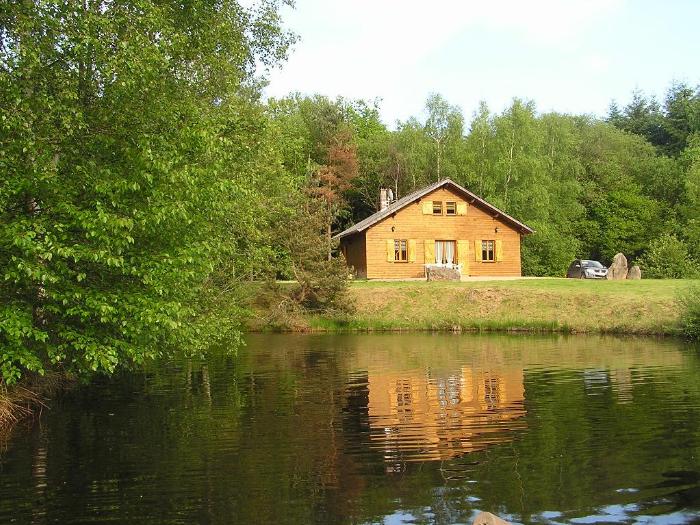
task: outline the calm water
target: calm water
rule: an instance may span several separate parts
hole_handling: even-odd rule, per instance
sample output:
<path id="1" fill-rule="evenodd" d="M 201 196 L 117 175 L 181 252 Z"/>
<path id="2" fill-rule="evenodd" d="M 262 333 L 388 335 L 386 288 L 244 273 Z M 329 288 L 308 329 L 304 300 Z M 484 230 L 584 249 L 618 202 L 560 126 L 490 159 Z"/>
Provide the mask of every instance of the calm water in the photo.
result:
<path id="1" fill-rule="evenodd" d="M 412 335 L 253 335 L 235 359 L 216 355 L 205 362 L 183 360 L 67 392 L 32 428 L 18 430 L 0 454 L 0 523 L 238 523 L 242 524 L 369 523 L 468 523 L 477 511 L 487 510 L 520 523 L 700 523 L 700 349 L 675 341 L 574 337 Z"/>

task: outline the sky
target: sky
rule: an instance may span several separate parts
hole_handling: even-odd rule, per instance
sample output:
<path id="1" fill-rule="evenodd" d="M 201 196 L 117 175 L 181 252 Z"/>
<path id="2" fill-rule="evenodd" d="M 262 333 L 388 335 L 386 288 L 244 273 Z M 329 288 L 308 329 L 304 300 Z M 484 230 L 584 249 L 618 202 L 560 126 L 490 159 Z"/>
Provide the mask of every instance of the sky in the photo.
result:
<path id="1" fill-rule="evenodd" d="M 440 93 L 452 104 L 461 108 L 468 122 L 482 99 L 494 113 L 503 111 L 514 97 L 533 100 L 538 110 L 604 116 L 613 98 L 623 106 L 636 88 L 661 100 L 672 81 L 684 81 L 694 86 L 700 83 L 700 0 L 479 0 L 400 0 L 296 0 L 295 8 L 282 8 L 283 25 L 299 36 L 285 65 L 268 73 L 267 97 L 281 97 L 293 92 L 351 99 L 379 100 L 381 118 L 389 126 L 413 116 L 424 118 L 425 101 L 430 93 Z"/>

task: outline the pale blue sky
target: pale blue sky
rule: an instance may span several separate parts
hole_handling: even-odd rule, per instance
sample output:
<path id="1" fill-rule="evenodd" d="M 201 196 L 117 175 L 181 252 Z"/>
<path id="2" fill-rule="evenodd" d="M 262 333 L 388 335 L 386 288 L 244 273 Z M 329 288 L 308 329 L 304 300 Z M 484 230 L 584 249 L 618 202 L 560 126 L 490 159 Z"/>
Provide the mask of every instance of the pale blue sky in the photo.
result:
<path id="1" fill-rule="evenodd" d="M 468 122 L 480 99 L 485 100 L 493 111 L 502 111 L 514 96 L 535 100 L 538 110 L 604 115 L 612 98 L 624 105 L 635 87 L 660 99 L 673 80 L 685 81 L 693 85 L 700 83 L 700 0 L 580 0 L 575 2 L 548 0 L 421 1 L 399 0 L 297 0 L 295 9 L 283 8 L 284 24 L 301 37 L 281 70 L 271 72 L 267 95 L 279 97 L 294 91 L 366 99 L 381 98 L 382 117 L 391 128 L 396 120 L 421 115 L 428 93 L 437 92 L 462 109 Z"/>

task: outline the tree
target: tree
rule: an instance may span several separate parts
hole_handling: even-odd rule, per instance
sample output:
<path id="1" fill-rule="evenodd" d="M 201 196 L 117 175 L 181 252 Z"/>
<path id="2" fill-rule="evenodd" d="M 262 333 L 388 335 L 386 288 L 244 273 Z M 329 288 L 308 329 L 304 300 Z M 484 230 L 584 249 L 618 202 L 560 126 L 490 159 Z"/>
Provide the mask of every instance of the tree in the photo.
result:
<path id="1" fill-rule="evenodd" d="M 286 261 L 286 269 L 297 283 L 290 294 L 295 304 L 311 311 L 328 313 L 349 311 L 351 307 L 347 296 L 348 280 L 348 269 L 343 257 L 326 258 L 328 251 L 327 226 L 327 217 L 323 208 L 324 204 L 300 196 L 295 200 L 294 205 L 280 222 L 277 231 L 277 243 L 282 248 Z"/>
<path id="2" fill-rule="evenodd" d="M 632 100 L 624 107 L 622 119 L 619 121 L 621 129 L 639 135 L 643 136 L 651 143 L 656 146 L 661 146 L 667 142 L 667 137 L 662 123 L 663 119 L 659 104 L 654 97 L 647 98 L 641 91 L 635 90 L 632 94 Z"/>
<path id="3" fill-rule="evenodd" d="M 356 147 L 352 140 L 352 136 L 350 130 L 342 130 L 334 137 L 328 151 L 328 158 L 327 163 L 319 167 L 312 176 L 307 191 L 315 199 L 314 202 L 322 206 L 325 213 L 325 217 L 327 241 L 327 256 L 329 261 L 332 257 L 332 247 L 331 243 L 332 231 L 332 226 L 339 214 L 345 211 L 346 205 L 345 192 L 351 188 L 352 181 L 357 175 L 358 168 Z"/>
<path id="4" fill-rule="evenodd" d="M 347 196 L 351 211 L 352 221 L 357 222 L 363 219 L 378 209 L 380 189 L 384 187 L 392 187 L 397 195 L 399 184 L 404 175 L 401 155 L 395 147 L 395 135 L 390 133 L 380 119 L 378 100 L 371 103 L 359 100 L 350 104 L 348 108 L 349 123 L 354 131 L 355 141 L 357 148 L 358 172 L 352 183 L 352 187 Z M 341 228 L 346 225 L 342 221 Z"/>
<path id="5" fill-rule="evenodd" d="M 648 249 L 645 254 L 637 261 L 645 276 L 651 278 L 693 278 L 698 276 L 699 272 L 698 264 L 691 258 L 687 248 L 684 243 L 673 235 L 664 234 L 651 242 Z"/>
<path id="6" fill-rule="evenodd" d="M 42 373 L 49 365 L 77 373 L 112 372 L 117 366 L 139 363 L 179 346 L 200 348 L 205 342 L 204 320 L 210 283 L 223 265 L 238 265 L 252 249 L 220 227 L 223 223 L 243 231 L 256 229 L 254 217 L 245 213 L 226 214 L 244 202 L 256 184 L 246 182 L 252 166 L 265 162 L 266 153 L 254 140 L 259 120 L 254 110 L 258 89 L 255 64 L 271 66 L 284 57 L 291 37 L 280 29 L 276 2 L 265 2 L 255 10 L 244 9 L 236 2 L 115 2 L 87 1 L 56 4 L 30 1 L 11 3 L 3 9 L 0 55 L 0 103 L 6 110 L 0 126 L 0 214 L 0 347 L 0 369 L 5 382 L 15 381 L 26 371 Z"/>
<path id="7" fill-rule="evenodd" d="M 689 139 L 692 134 L 700 131 L 700 89 L 692 89 L 684 83 L 674 83 L 667 92 L 664 103 L 664 118 L 662 124 L 667 136 L 667 140 L 662 149 L 665 154 L 677 157 L 689 144 Z"/>
<path id="8" fill-rule="evenodd" d="M 454 140 L 462 137 L 463 118 L 460 110 L 456 107 L 451 105 L 439 94 L 434 93 L 428 96 L 426 103 L 427 119 L 425 125 L 425 130 L 428 136 L 435 142 L 436 148 L 436 180 L 441 180 L 441 163 L 445 146 L 450 140 Z"/>
<path id="9" fill-rule="evenodd" d="M 397 149 L 402 154 L 404 178 L 406 186 L 402 193 L 408 193 L 425 185 L 432 181 L 430 161 L 431 139 L 426 133 L 423 125 L 416 118 L 410 118 L 407 122 L 398 122 L 398 128 L 394 135 Z"/>
<path id="10" fill-rule="evenodd" d="M 485 102 L 481 101 L 478 109 L 474 114 L 466 141 L 467 155 L 467 162 L 471 169 L 463 175 L 468 178 L 463 182 L 474 189 L 479 196 L 491 195 L 495 193 L 494 179 L 492 171 L 495 160 L 493 154 L 495 131 L 491 114 Z"/>
<path id="11" fill-rule="evenodd" d="M 609 123 L 620 128 L 624 119 L 623 115 L 616 101 L 612 100 L 609 106 L 608 110 L 608 114 L 605 120 Z"/>
<path id="12" fill-rule="evenodd" d="M 688 139 L 689 146 L 684 151 L 681 158 L 684 175 L 682 196 L 678 203 L 678 213 L 682 227 L 678 229 L 696 261 L 700 262 L 700 133 L 696 133 Z"/>

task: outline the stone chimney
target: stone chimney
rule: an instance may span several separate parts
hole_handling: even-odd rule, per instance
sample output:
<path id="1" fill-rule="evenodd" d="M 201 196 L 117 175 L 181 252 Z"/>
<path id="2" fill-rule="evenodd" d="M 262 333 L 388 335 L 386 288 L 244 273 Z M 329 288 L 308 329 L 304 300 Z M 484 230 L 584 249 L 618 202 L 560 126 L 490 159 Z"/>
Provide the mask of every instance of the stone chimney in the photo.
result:
<path id="1" fill-rule="evenodd" d="M 380 191 L 380 211 L 384 210 L 385 209 L 389 206 L 390 202 L 389 194 L 389 190 L 385 189 L 386 188 L 381 188 Z"/>

